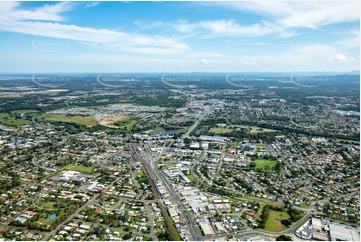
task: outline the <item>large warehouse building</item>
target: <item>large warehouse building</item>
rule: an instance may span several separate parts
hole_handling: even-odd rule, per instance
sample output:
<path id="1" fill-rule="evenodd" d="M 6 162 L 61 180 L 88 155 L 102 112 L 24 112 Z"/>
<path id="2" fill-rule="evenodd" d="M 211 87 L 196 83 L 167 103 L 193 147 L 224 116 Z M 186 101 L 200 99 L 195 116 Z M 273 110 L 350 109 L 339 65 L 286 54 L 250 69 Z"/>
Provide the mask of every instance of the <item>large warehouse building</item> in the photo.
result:
<path id="1" fill-rule="evenodd" d="M 350 229 L 343 227 L 331 224 L 330 225 L 330 232 L 331 240 L 334 241 L 360 241 L 360 239 L 359 232 L 353 229 Z"/>

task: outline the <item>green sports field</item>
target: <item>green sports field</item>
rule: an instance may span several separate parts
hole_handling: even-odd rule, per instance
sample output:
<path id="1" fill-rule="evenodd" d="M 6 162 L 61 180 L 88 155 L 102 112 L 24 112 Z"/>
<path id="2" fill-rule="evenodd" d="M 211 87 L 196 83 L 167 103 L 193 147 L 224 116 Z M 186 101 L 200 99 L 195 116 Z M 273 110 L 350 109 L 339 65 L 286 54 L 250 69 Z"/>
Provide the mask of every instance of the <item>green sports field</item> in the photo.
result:
<path id="1" fill-rule="evenodd" d="M 77 171 L 85 173 L 91 173 L 93 168 L 93 167 L 77 166 L 70 164 L 72 165 L 68 165 L 64 167 L 64 169 L 73 171 Z"/>
<path id="2" fill-rule="evenodd" d="M 257 159 L 254 161 L 256 164 L 256 169 L 262 169 L 264 171 L 272 171 L 275 166 L 276 166 L 277 162 L 278 161 L 271 160 L 261 159 Z"/>

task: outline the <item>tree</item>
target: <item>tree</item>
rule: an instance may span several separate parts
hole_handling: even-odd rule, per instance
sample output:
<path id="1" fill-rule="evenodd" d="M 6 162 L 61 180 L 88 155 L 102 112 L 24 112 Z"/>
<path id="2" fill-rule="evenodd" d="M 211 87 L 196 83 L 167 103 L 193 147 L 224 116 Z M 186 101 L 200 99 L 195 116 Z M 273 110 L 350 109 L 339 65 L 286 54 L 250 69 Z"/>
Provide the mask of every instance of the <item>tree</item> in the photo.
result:
<path id="1" fill-rule="evenodd" d="M 130 233 L 125 234 L 122 238 L 125 240 L 128 240 L 132 238 L 132 232 L 128 232 Z"/>
<path id="2" fill-rule="evenodd" d="M 287 227 L 291 225 L 292 223 L 293 222 L 289 219 L 285 219 L 280 222 Z"/>
<path id="3" fill-rule="evenodd" d="M 292 238 L 290 236 L 286 235 L 281 235 L 277 237 L 276 240 L 277 241 L 292 241 Z"/>
<path id="4" fill-rule="evenodd" d="M 172 239 L 172 238 L 168 229 L 164 232 L 161 232 L 157 233 L 157 236 L 160 241 L 171 241 Z"/>

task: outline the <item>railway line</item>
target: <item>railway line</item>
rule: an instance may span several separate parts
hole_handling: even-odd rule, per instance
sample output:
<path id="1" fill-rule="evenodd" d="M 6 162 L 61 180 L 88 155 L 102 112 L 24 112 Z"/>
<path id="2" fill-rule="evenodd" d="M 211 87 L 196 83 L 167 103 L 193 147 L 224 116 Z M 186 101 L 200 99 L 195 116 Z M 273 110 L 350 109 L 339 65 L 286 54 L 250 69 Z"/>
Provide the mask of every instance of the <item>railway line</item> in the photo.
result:
<path id="1" fill-rule="evenodd" d="M 139 152 L 135 143 L 130 143 L 130 147 L 131 153 L 133 160 L 134 160 L 141 163 L 146 175 L 150 181 L 152 188 L 153 194 L 155 195 L 157 204 L 161 211 L 161 213 L 165 221 L 167 227 L 172 237 L 173 241 L 178 241 L 177 232 L 176 233 L 175 228 L 172 224 L 172 220 L 171 222 L 170 219 L 162 203 L 161 197 L 156 187 L 156 184 L 157 180 L 152 169 L 149 165 L 150 164 L 146 163 L 139 153 Z"/>

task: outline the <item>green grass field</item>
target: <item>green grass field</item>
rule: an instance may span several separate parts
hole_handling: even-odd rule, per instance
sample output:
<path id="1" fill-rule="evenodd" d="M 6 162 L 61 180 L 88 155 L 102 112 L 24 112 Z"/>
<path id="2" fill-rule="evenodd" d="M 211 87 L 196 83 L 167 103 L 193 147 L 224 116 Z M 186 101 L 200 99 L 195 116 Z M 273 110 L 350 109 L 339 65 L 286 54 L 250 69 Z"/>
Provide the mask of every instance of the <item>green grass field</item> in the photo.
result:
<path id="1" fill-rule="evenodd" d="M 54 206 L 55 202 L 48 202 L 43 204 L 42 203 L 42 207 L 46 209 L 54 209 Z"/>
<path id="2" fill-rule="evenodd" d="M 265 205 L 264 204 L 260 204 L 260 208 L 259 206 L 256 216 L 256 219 L 261 219 L 260 216 L 260 215 L 262 212 Z"/>
<path id="3" fill-rule="evenodd" d="M 142 241 L 153 241 L 153 239 L 149 237 L 145 237 L 147 236 L 143 237 Z"/>
<path id="4" fill-rule="evenodd" d="M 144 176 L 144 172 L 143 171 L 135 173 L 135 177 L 142 176 Z"/>
<path id="5" fill-rule="evenodd" d="M 187 97 L 187 103 L 191 102 L 196 100 L 197 99 L 193 97 L 189 97 L 188 99 Z"/>
<path id="6" fill-rule="evenodd" d="M 256 165 L 256 169 L 262 169 L 264 171 L 272 171 L 273 167 L 275 167 L 277 163 L 277 161 L 271 160 L 260 159 L 256 159 L 255 161 Z M 267 167 L 268 164 L 268 170 L 266 169 Z"/>
<path id="7" fill-rule="evenodd" d="M 40 219 L 36 222 L 38 222 L 42 224 L 51 224 L 52 222 L 53 221 L 48 221 L 48 223 L 46 218 L 38 218 Z"/>
<path id="8" fill-rule="evenodd" d="M 85 173 L 91 173 L 93 168 L 93 167 L 77 166 L 71 164 L 66 166 L 65 165 L 64 169 L 73 171 L 77 171 Z"/>
<path id="9" fill-rule="evenodd" d="M 71 122 L 76 123 L 83 125 L 90 126 L 95 126 L 97 123 L 95 119 L 89 117 L 77 116 L 68 116 L 61 114 L 43 114 L 39 116 L 39 118 L 43 118 L 48 120 L 55 121 Z"/>
<path id="10" fill-rule="evenodd" d="M 22 114 L 29 113 L 37 113 L 40 111 L 36 110 L 28 109 L 30 110 L 15 110 L 10 112 L 13 113 L 18 113 Z"/>
<path id="11" fill-rule="evenodd" d="M 197 181 L 195 177 L 192 175 L 187 175 L 187 178 L 192 182 L 196 182 Z"/>
<path id="12" fill-rule="evenodd" d="M 310 207 L 310 205 L 307 205 L 302 203 L 302 205 L 301 203 L 299 207 L 309 209 Z"/>
<path id="13" fill-rule="evenodd" d="M 0 124 L 2 124 L 8 126 L 17 128 L 22 126 L 24 125 L 28 125 L 32 123 L 31 121 L 27 120 L 25 120 L 21 118 L 16 119 L 15 116 L 12 116 L 12 117 L 7 113 L 0 113 Z"/>
<path id="14" fill-rule="evenodd" d="M 261 150 L 265 149 L 265 146 L 261 145 L 257 146 L 256 145 L 256 150 L 257 152 Z"/>
<path id="15" fill-rule="evenodd" d="M 240 201 L 246 201 L 259 202 L 261 206 L 263 206 L 267 204 L 270 205 L 278 207 L 282 207 L 283 206 L 277 203 L 273 203 L 270 201 L 263 200 L 251 197 L 245 197 L 241 198 L 235 197 L 237 198 L 229 198 L 229 200 L 233 202 Z"/>
<path id="16" fill-rule="evenodd" d="M 165 222 L 156 222 L 155 225 L 159 227 L 162 226 L 164 227 L 165 226 Z"/>
<path id="17" fill-rule="evenodd" d="M 283 231 L 287 229 L 281 222 L 284 219 L 288 219 L 289 217 L 289 215 L 287 213 L 273 210 L 270 210 L 269 216 L 267 221 L 266 222 L 265 226 L 265 230 L 273 232 L 279 232 Z"/>
<path id="18" fill-rule="evenodd" d="M 210 132 L 212 132 L 216 134 L 220 134 L 229 133 L 233 131 L 233 129 L 227 128 L 211 128 Z"/>
<path id="19" fill-rule="evenodd" d="M 127 129 L 128 132 L 135 124 L 137 124 L 138 121 L 136 120 L 132 120 L 131 122 L 127 123 L 126 127 Z"/>

